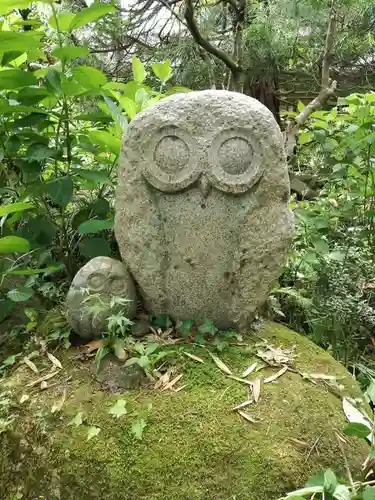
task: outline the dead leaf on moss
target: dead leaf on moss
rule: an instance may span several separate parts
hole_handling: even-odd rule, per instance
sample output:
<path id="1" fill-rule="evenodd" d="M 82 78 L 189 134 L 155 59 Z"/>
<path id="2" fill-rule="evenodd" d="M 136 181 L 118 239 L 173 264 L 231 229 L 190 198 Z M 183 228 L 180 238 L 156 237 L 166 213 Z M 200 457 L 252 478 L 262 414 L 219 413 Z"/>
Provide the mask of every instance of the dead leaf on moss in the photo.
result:
<path id="1" fill-rule="evenodd" d="M 294 360 L 296 356 L 295 351 L 295 347 L 288 349 L 276 348 L 270 345 L 266 344 L 261 348 L 257 348 L 256 356 L 260 358 L 264 361 L 271 366 L 275 366 L 279 367 L 285 365 L 292 365 Z"/>
<path id="2" fill-rule="evenodd" d="M 191 359 L 195 361 L 200 363 L 204 363 L 204 361 L 199 357 L 184 351 L 183 350 L 183 354 L 190 358 Z"/>
<path id="3" fill-rule="evenodd" d="M 47 351 L 47 355 L 49 359 L 52 363 L 55 366 L 60 369 L 62 369 L 62 365 L 60 361 L 52 354 L 48 352 Z"/>
<path id="4" fill-rule="evenodd" d="M 176 392 L 176 393 L 181 391 L 182 390 L 186 387 L 187 387 L 187 384 L 185 384 L 181 386 L 176 389 L 173 390 Z"/>
<path id="5" fill-rule="evenodd" d="M 288 367 L 286 366 L 282 367 L 277 373 L 271 376 L 264 379 L 264 383 L 268 383 L 272 382 L 276 380 L 288 371 Z"/>
<path id="6" fill-rule="evenodd" d="M 304 448 L 309 448 L 310 446 L 307 442 L 294 438 L 289 438 L 289 442 L 290 441 Z"/>
<path id="7" fill-rule="evenodd" d="M 22 404 L 27 401 L 30 397 L 29 395 L 25 394 L 23 394 L 20 399 L 19 403 Z"/>
<path id="8" fill-rule="evenodd" d="M 48 387 L 48 385 L 46 381 L 42 381 L 40 385 L 40 389 L 43 390 L 47 389 Z"/>
<path id="9" fill-rule="evenodd" d="M 165 385 L 170 381 L 170 377 L 174 370 L 175 369 L 171 368 L 161 376 L 160 377 L 156 382 L 154 386 L 154 389 L 157 390 L 164 386 Z"/>
<path id="10" fill-rule="evenodd" d="M 232 375 L 232 372 L 227 365 L 223 362 L 215 355 L 210 352 L 209 353 L 210 355 L 213 360 L 219 369 L 223 372 L 228 375 Z"/>
<path id="11" fill-rule="evenodd" d="M 256 362 L 251 365 L 242 373 L 242 377 L 245 378 L 251 374 L 254 370 L 256 370 L 258 363 Z"/>
<path id="12" fill-rule="evenodd" d="M 259 401 L 261 385 L 261 380 L 262 379 L 258 378 L 253 381 L 252 382 L 252 392 L 254 400 L 255 404 L 256 403 Z"/>
<path id="13" fill-rule="evenodd" d="M 64 388 L 63 393 L 60 399 L 54 403 L 51 409 L 51 412 L 52 414 L 60 412 L 63 406 L 66 399 L 67 392 L 66 388 Z"/>
<path id="14" fill-rule="evenodd" d="M 253 382 L 249 380 L 238 377 L 237 376 L 229 375 L 228 378 L 232 379 L 237 381 L 248 385 L 251 386 L 253 385 Z"/>
<path id="15" fill-rule="evenodd" d="M 239 409 L 238 411 L 237 409 L 237 413 L 241 416 L 246 420 L 251 423 L 252 423 L 256 424 L 260 422 L 260 420 L 254 418 L 246 412 L 244 411 Z"/>
<path id="16" fill-rule="evenodd" d="M 98 339 L 100 340 L 94 340 L 84 345 L 86 354 L 88 354 L 95 351 L 100 349 L 108 344 L 108 340 L 102 339 Z"/>
<path id="17" fill-rule="evenodd" d="M 165 385 L 163 386 L 161 390 L 164 391 L 168 390 L 173 388 L 173 387 L 183 376 L 183 374 L 181 374 L 177 376 L 171 381 Z"/>
<path id="18" fill-rule="evenodd" d="M 26 383 L 26 387 L 32 387 L 40 383 L 41 382 L 48 380 L 53 377 L 58 373 L 61 371 L 59 370 L 57 370 L 55 371 L 43 376 L 36 380 L 27 384 Z"/>
<path id="19" fill-rule="evenodd" d="M 24 357 L 23 359 L 23 363 L 27 365 L 34 373 L 39 373 L 39 371 L 35 364 L 29 359 L 27 358 L 29 357 Z"/>
<path id="20" fill-rule="evenodd" d="M 232 409 L 232 411 L 236 411 L 243 408 L 248 406 L 254 402 L 253 398 L 248 400 L 238 405 Z"/>

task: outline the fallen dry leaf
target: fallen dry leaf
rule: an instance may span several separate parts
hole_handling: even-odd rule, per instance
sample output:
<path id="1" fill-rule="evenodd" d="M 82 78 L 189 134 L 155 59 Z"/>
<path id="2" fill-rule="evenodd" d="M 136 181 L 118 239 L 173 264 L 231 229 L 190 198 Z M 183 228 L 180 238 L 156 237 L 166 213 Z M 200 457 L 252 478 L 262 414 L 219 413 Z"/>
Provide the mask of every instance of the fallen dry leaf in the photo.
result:
<path id="1" fill-rule="evenodd" d="M 176 389 L 173 390 L 177 393 L 178 392 L 179 392 L 184 389 L 187 385 L 188 384 L 185 384 L 181 386 Z"/>
<path id="2" fill-rule="evenodd" d="M 288 371 L 288 367 L 286 366 L 285 366 L 281 369 L 275 374 L 271 376 L 264 379 L 264 383 L 269 383 L 274 381 Z"/>
<path id="3" fill-rule="evenodd" d="M 252 382 L 252 391 L 255 404 L 256 403 L 259 401 L 261 385 L 261 380 L 262 379 L 258 378 L 253 381 Z"/>
<path id="4" fill-rule="evenodd" d="M 101 348 L 108 344 L 108 340 L 102 339 L 98 339 L 100 340 L 94 340 L 84 345 L 85 349 L 86 347 L 85 352 L 88 354 Z"/>
<path id="5" fill-rule="evenodd" d="M 254 370 L 256 370 L 258 363 L 256 362 L 251 365 L 242 373 L 242 377 L 245 378 L 251 374 Z"/>
<path id="6" fill-rule="evenodd" d="M 19 403 L 22 404 L 27 401 L 30 397 L 29 395 L 25 394 L 23 394 L 20 399 Z"/>
<path id="7" fill-rule="evenodd" d="M 55 371 L 43 376 L 36 380 L 27 384 L 26 387 L 32 387 L 40 383 L 41 382 L 48 380 L 56 375 L 61 370 L 57 370 Z"/>
<path id="8" fill-rule="evenodd" d="M 249 422 L 254 423 L 254 424 L 259 423 L 259 420 L 257 420 L 252 417 L 247 413 L 241 410 L 237 410 L 237 413 L 243 417 L 243 418 Z"/>
<path id="9" fill-rule="evenodd" d="M 156 382 L 154 386 L 154 388 L 155 390 L 160 389 L 160 388 L 168 383 L 170 379 L 170 377 L 174 370 L 175 369 L 171 368 L 160 377 Z"/>
<path id="10" fill-rule="evenodd" d="M 253 384 L 253 382 L 249 380 L 243 379 L 239 377 L 231 375 L 228 376 L 228 377 L 239 382 L 252 386 Z"/>
<path id="11" fill-rule="evenodd" d="M 236 411 L 245 407 L 248 406 L 253 403 L 254 400 L 252 399 L 250 399 L 238 405 L 232 409 L 232 411 Z"/>
<path id="12" fill-rule="evenodd" d="M 50 360 L 54 366 L 55 366 L 60 369 L 62 369 L 62 365 L 60 361 L 52 354 L 48 352 L 47 351 L 47 355 Z"/>
<path id="13" fill-rule="evenodd" d="M 171 381 L 163 387 L 162 386 L 162 391 L 168 390 L 172 388 L 183 376 L 183 374 L 181 374 L 177 376 Z"/>
<path id="14" fill-rule="evenodd" d="M 47 389 L 48 387 L 48 385 L 46 381 L 42 381 L 40 385 L 40 389 L 43 390 Z"/>
<path id="15" fill-rule="evenodd" d="M 309 444 L 304 441 L 294 438 L 289 438 L 289 441 L 291 441 L 300 446 L 304 448 L 309 448 L 310 446 Z"/>
<path id="16" fill-rule="evenodd" d="M 209 352 L 210 355 L 213 360 L 219 369 L 223 372 L 228 375 L 232 375 L 232 372 L 227 365 L 220 360 L 220 358 Z"/>
<path id="17" fill-rule="evenodd" d="M 63 393 L 60 399 L 54 403 L 51 409 L 51 412 L 52 414 L 60 412 L 66 399 L 67 392 L 66 388 L 64 388 Z"/>
<path id="18" fill-rule="evenodd" d="M 288 349 L 276 348 L 267 344 L 257 350 L 256 356 L 260 358 L 264 361 L 271 366 L 275 366 L 292 365 L 293 362 L 296 355 L 295 352 L 295 348 Z"/>
<path id="19" fill-rule="evenodd" d="M 204 363 L 204 361 L 199 357 L 184 351 L 183 350 L 183 354 L 190 358 L 191 359 L 200 363 Z"/>
<path id="20" fill-rule="evenodd" d="M 35 364 L 29 359 L 27 358 L 29 357 L 24 357 L 23 359 L 23 363 L 27 365 L 34 373 L 39 373 L 39 371 Z"/>

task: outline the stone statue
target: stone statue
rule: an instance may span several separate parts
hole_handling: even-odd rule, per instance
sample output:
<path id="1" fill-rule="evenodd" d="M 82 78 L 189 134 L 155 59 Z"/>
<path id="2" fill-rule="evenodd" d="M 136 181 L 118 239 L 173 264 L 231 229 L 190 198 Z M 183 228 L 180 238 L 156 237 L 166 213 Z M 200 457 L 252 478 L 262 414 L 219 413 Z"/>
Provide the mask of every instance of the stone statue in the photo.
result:
<path id="1" fill-rule="evenodd" d="M 135 282 L 145 308 L 157 315 L 166 314 L 177 320 L 192 319 L 199 325 L 209 318 L 220 329 L 235 327 L 243 329 L 249 325 L 278 277 L 293 234 L 293 218 L 289 205 L 289 182 L 281 132 L 271 112 L 255 99 L 236 93 L 210 90 L 175 95 L 162 100 L 134 117 L 124 137 L 116 199 L 115 233 L 123 260 Z"/>

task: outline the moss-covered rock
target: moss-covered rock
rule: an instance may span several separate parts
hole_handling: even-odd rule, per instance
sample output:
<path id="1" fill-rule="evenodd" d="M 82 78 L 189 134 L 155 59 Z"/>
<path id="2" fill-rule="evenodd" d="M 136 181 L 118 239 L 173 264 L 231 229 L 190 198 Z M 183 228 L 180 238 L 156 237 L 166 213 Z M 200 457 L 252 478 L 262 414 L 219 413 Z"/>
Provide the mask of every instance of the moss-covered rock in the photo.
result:
<path id="1" fill-rule="evenodd" d="M 298 374 L 288 371 L 274 382 L 262 385 L 259 403 L 251 405 L 247 410 L 252 417 L 262 419 L 258 424 L 250 423 L 231 410 L 234 406 L 249 398 L 248 387 L 226 376 L 214 364 L 206 349 L 193 346 L 183 347 L 204 359 L 204 364 L 198 363 L 181 354 L 175 373 L 184 373 L 181 382 L 188 385 L 179 392 L 158 392 L 146 387 L 116 395 L 106 391 L 93 378 L 90 366 L 59 354 L 65 368 L 51 380 L 60 383 L 45 391 L 24 388 L 27 380 L 38 377 L 25 368 L 20 369 L 7 380 L 6 387 L 13 395 L 30 394 L 30 400 L 11 409 L 16 418 L 12 430 L 0 435 L 2 446 L 0 458 L 0 498 L 8 500 L 17 489 L 28 499 L 69 500 L 107 499 L 142 500 L 272 500 L 289 490 L 302 485 L 311 474 L 327 467 L 343 472 L 343 462 L 333 431 L 346 425 L 340 398 L 319 383 L 315 385 Z M 275 346 L 297 346 L 295 366 L 299 371 L 336 375 L 345 387 L 344 394 L 359 397 L 359 389 L 345 368 L 305 338 L 279 325 L 268 323 L 249 338 L 247 346 L 231 347 L 219 356 L 238 375 L 254 361 L 255 344 L 262 338 Z M 365 444 L 353 438 L 344 448 L 354 473 L 359 470 L 367 451 Z M 117 419 L 107 411 L 120 397 L 126 400 L 128 413 Z M 141 441 L 131 433 L 132 426 L 140 417 L 147 422 Z M 64 387 L 68 391 L 61 412 L 50 414 L 54 402 L 59 401 Z M 77 427 L 68 423 L 79 412 L 83 412 L 84 423 Z M 100 434 L 87 441 L 89 426 L 100 427 Z M 277 369 L 266 368 L 257 374 L 266 377 L 274 373 Z"/>

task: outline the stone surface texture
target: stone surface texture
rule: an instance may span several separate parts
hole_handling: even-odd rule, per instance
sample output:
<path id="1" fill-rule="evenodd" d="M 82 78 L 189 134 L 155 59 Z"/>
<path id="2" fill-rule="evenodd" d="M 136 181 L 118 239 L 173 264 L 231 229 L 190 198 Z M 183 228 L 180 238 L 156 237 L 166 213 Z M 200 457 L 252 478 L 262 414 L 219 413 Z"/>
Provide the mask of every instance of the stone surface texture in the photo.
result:
<path id="1" fill-rule="evenodd" d="M 271 112 L 256 100 L 238 93 L 208 90 L 175 95 L 161 101 L 137 115 L 124 136 L 117 191 L 115 232 L 122 257 L 137 283 L 146 308 L 156 314 L 167 314 L 176 319 L 192 319 L 199 323 L 211 318 L 219 328 L 237 327 L 244 328 L 250 323 L 278 276 L 293 234 L 293 216 L 288 206 L 289 182 L 281 132 Z"/>
<path id="2" fill-rule="evenodd" d="M 137 303 L 136 294 L 133 281 L 122 262 L 104 256 L 94 258 L 78 271 L 72 282 L 67 295 L 66 307 L 68 319 L 73 330 L 83 338 L 90 339 L 101 336 L 106 330 L 108 317 L 120 308 L 126 317 L 130 319 L 135 315 Z M 130 300 L 126 304 L 110 309 L 110 299 L 115 296 Z M 94 314 L 89 308 L 94 305 L 101 307 L 102 311 L 98 314 Z"/>

